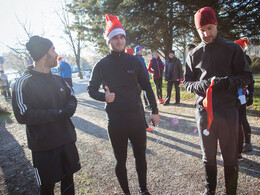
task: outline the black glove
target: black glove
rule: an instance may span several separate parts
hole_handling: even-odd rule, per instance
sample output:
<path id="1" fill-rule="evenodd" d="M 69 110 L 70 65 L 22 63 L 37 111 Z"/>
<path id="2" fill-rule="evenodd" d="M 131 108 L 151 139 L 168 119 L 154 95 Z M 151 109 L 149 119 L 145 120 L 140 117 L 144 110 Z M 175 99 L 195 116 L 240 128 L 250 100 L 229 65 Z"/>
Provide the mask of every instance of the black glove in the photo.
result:
<path id="1" fill-rule="evenodd" d="M 246 105 L 249 106 L 253 104 L 253 97 L 251 97 L 247 98 L 247 100 Z"/>
<path id="2" fill-rule="evenodd" d="M 230 84 L 230 82 L 228 78 L 226 77 L 215 77 L 214 80 L 214 85 L 212 87 L 213 90 L 218 91 L 227 90 L 229 88 Z"/>

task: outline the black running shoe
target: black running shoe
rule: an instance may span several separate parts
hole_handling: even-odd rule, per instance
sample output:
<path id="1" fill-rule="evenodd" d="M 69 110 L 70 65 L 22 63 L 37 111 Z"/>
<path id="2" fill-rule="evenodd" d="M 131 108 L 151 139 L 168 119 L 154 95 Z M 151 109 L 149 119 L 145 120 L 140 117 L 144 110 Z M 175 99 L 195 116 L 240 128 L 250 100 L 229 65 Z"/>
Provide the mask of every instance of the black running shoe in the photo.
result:
<path id="1" fill-rule="evenodd" d="M 215 195 L 216 193 L 216 191 L 204 190 L 206 191 L 202 194 L 205 195 Z"/>
<path id="2" fill-rule="evenodd" d="M 143 191 L 140 189 L 138 193 L 140 195 L 151 195 L 148 190 Z"/>

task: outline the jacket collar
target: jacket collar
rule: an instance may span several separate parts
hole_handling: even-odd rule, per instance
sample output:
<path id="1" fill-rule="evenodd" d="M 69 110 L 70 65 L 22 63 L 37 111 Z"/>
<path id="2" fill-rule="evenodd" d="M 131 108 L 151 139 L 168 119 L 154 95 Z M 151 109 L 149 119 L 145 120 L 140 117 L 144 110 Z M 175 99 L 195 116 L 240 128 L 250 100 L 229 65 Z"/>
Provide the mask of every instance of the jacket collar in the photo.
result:
<path id="1" fill-rule="evenodd" d="M 36 71 L 33 69 L 29 69 L 29 72 L 33 75 L 35 75 L 43 77 L 49 78 L 53 76 L 51 71 L 48 73 L 44 73 Z"/>
<path id="2" fill-rule="evenodd" d="M 221 38 L 221 37 L 218 33 L 216 37 L 211 44 L 210 42 L 209 44 L 203 41 L 202 42 L 203 47 L 204 46 L 209 45 L 213 45 L 217 43 L 217 41 L 218 43 Z"/>
<path id="3" fill-rule="evenodd" d="M 118 57 L 125 56 L 126 55 L 125 51 L 120 52 L 116 52 L 111 50 L 110 55 Z"/>

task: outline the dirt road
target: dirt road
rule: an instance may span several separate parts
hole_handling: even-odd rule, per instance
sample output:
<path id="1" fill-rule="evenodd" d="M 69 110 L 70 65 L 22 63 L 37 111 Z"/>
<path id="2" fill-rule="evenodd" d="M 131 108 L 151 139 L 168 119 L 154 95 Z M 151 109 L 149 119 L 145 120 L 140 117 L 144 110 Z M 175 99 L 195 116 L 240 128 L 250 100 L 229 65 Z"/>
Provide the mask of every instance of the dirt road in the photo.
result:
<path id="1" fill-rule="evenodd" d="M 201 194 L 204 190 L 203 185 L 204 177 L 201 159 L 201 153 L 194 115 L 194 109 L 193 102 L 183 101 L 180 105 L 176 106 L 172 104 L 168 106 L 159 105 L 160 115 L 161 121 L 158 130 L 153 133 L 147 132 L 147 152 L 148 174 L 148 188 L 152 194 L 160 195 L 181 194 Z M 114 159 L 106 130 L 106 115 L 103 109 L 104 103 L 95 101 L 89 97 L 86 92 L 87 80 L 74 79 L 74 87 L 78 101 L 78 107 L 76 113 L 72 118 L 76 128 L 78 140 L 77 145 L 80 155 L 82 169 L 75 174 L 75 182 L 76 194 L 120 194 L 121 191 L 114 173 Z M 0 123 L 0 195 L 5 194 L 20 195 L 18 194 L 33 195 L 38 194 L 38 190 L 34 176 L 31 160 L 31 152 L 27 147 L 27 143 L 25 131 L 25 126 L 17 123 L 12 115 L 3 119 Z M 248 154 L 243 155 L 244 159 L 240 164 L 239 169 L 239 177 L 238 194 L 260 194 L 260 117 L 255 115 L 249 114 L 248 118 L 252 128 L 252 140 L 254 151 Z M 131 145 L 129 144 L 127 167 L 130 189 L 133 194 L 137 194 L 138 185 Z M 218 179 L 217 194 L 223 194 L 225 190 L 224 184 L 223 163 L 218 152 L 217 163 L 218 161 Z M 55 189 L 55 194 L 59 194 L 59 183 Z M 149 112 L 145 113 L 148 117 Z"/>

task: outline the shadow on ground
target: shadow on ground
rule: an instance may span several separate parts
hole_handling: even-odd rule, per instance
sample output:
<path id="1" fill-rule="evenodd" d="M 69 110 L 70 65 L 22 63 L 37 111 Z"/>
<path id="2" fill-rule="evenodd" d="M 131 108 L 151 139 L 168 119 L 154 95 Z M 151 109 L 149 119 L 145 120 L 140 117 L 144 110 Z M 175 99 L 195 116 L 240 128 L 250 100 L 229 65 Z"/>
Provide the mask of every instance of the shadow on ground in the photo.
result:
<path id="1" fill-rule="evenodd" d="M 5 182 L 3 184 L 1 181 L 1 194 L 22 194 L 34 195 L 39 193 L 38 188 L 34 175 L 33 168 L 30 162 L 26 157 L 23 148 L 28 146 L 20 145 L 11 133 L 7 130 L 6 125 L 14 122 L 8 117 L 3 117 L 0 124 L 0 141 L 1 145 L 0 154 L 0 166 L 2 170 L 1 176 Z M 7 188 L 3 187 L 7 185 Z M 2 192 L 3 189 L 3 193 Z"/>

